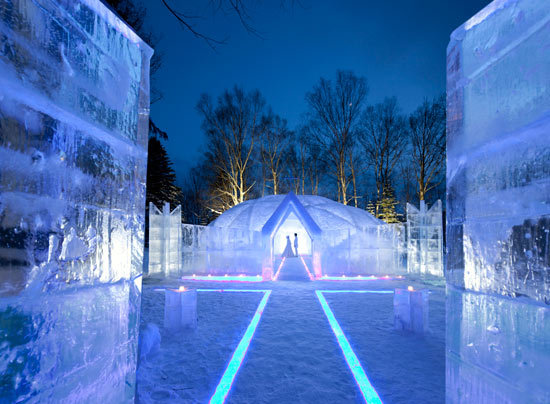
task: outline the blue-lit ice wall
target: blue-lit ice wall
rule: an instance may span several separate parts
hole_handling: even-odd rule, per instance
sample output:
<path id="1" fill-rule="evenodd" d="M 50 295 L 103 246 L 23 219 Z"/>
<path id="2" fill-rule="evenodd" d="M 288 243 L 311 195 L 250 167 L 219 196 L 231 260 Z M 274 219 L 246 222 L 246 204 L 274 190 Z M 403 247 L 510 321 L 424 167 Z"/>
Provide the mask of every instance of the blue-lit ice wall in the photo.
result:
<path id="1" fill-rule="evenodd" d="M 447 312 L 447 403 L 493 402 L 504 403 L 550 403 L 550 243 L 550 51 L 550 2 L 535 0 L 493 2 L 453 33 L 447 52 L 447 281 L 448 289 Z"/>
<path id="2" fill-rule="evenodd" d="M 0 402 L 133 402 L 134 396 L 142 266 L 149 103 L 149 59 L 153 51 L 98 0 L 2 0 L 0 6 Z"/>
<path id="3" fill-rule="evenodd" d="M 423 200 L 420 203 L 420 210 L 407 202 L 407 248 L 408 252 L 407 261 L 407 273 L 417 275 L 430 275 L 443 277 L 444 273 L 443 250 L 443 234 L 442 203 L 438 199 L 429 209 Z"/>
<path id="4" fill-rule="evenodd" d="M 182 238 L 181 205 L 179 205 L 172 211 L 168 202 L 165 202 L 161 212 L 151 201 L 149 204 L 149 225 L 148 276 L 173 277 L 180 275 L 183 263 Z"/>

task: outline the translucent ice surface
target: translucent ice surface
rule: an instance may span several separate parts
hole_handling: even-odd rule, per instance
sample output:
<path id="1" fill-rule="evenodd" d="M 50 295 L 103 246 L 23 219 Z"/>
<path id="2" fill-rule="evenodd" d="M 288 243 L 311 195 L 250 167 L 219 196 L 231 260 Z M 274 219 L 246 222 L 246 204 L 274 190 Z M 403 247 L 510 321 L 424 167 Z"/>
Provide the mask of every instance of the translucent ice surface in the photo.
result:
<path id="1" fill-rule="evenodd" d="M 0 3 L 0 194 L 0 402 L 133 402 L 142 271 L 146 154 L 149 107 L 149 61 L 152 51 L 142 40 L 98 0 L 7 0 Z"/>
<path id="2" fill-rule="evenodd" d="M 182 246 L 182 237 L 181 206 L 178 205 L 172 212 L 169 203 L 164 204 L 162 212 L 150 201 L 149 208 L 149 254 L 148 275 L 175 276 L 181 272 L 183 255 Z"/>
<path id="3" fill-rule="evenodd" d="M 442 211 L 442 205 L 439 199 L 429 210 L 423 200 L 419 209 L 410 204 L 407 204 L 407 246 L 408 254 L 407 259 L 408 273 L 415 274 L 425 274 L 437 276 L 443 276 L 444 269 L 443 260 L 443 234 Z"/>
<path id="4" fill-rule="evenodd" d="M 375 218 L 364 210 L 344 205 L 320 196 L 306 195 L 297 196 L 291 193 L 287 195 L 274 195 L 246 201 L 225 212 L 207 227 L 184 225 L 184 248 L 183 273 L 241 274 L 260 275 L 267 269 L 276 274 L 289 237 L 293 253 L 301 257 L 308 271 L 316 277 L 326 275 L 393 274 L 404 273 L 403 243 L 405 234 L 402 226 L 389 225 Z"/>
<path id="5" fill-rule="evenodd" d="M 550 143 L 548 135 L 550 128 L 550 52 L 550 2 L 534 0 L 497 0 L 452 33 L 447 52 L 447 281 L 448 286 L 447 327 L 447 403 L 495 402 L 504 403 L 548 403 L 550 399 L 549 359 L 550 323 Z"/>

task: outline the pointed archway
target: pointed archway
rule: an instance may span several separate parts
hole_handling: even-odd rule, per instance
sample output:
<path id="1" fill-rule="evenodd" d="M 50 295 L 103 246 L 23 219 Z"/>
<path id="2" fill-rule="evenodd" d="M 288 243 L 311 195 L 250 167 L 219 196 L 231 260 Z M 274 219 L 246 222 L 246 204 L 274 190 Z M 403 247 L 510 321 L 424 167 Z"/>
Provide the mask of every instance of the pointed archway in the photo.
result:
<path id="1" fill-rule="evenodd" d="M 277 261 L 285 247 L 287 242 L 286 238 L 289 236 L 292 243 L 294 246 L 294 238 L 298 238 L 298 254 L 311 279 L 312 276 L 308 268 L 308 262 L 311 263 L 316 249 L 316 240 L 319 240 L 322 231 L 295 194 L 291 192 L 283 200 L 272 215 L 266 222 L 262 229 L 262 235 L 264 240 L 265 252 L 263 267 L 270 268 L 272 274 L 274 268 L 283 264 Z"/>

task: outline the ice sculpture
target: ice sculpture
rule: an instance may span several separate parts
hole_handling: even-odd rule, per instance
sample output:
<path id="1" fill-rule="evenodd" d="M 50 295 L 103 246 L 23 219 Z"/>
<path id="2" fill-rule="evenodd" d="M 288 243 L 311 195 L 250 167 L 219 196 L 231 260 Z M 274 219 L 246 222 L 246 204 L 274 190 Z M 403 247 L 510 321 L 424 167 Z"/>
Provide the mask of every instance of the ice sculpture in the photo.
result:
<path id="1" fill-rule="evenodd" d="M 267 279 L 269 274 L 276 276 L 279 268 L 286 264 L 304 266 L 304 277 L 308 272 L 313 276 L 352 274 L 397 274 L 405 272 L 403 253 L 403 226 L 388 225 L 363 210 L 344 205 L 320 196 L 304 195 L 297 196 L 291 193 L 287 195 L 273 195 L 244 202 L 225 212 L 207 227 L 184 225 L 184 273 L 238 274 L 259 275 Z M 283 262 L 281 255 L 286 244 L 286 236 L 299 239 L 299 258 Z M 298 265 L 293 261 L 300 259 Z"/>
<path id="2" fill-rule="evenodd" d="M 417 290 L 410 286 L 406 289 L 399 288 L 395 289 L 393 302 L 394 308 L 394 327 L 399 330 L 404 330 L 411 331 L 421 334 L 426 333 L 429 329 L 429 293 L 427 289 Z"/>
<path id="3" fill-rule="evenodd" d="M 182 236 L 181 207 L 179 204 L 172 212 L 170 209 L 170 204 L 165 201 L 162 212 L 152 203 L 149 204 L 149 256 L 148 275 L 159 275 L 168 277 L 175 276 L 181 273 L 183 253 L 182 248 Z"/>
<path id="4" fill-rule="evenodd" d="M 81 402 L 130 403 L 134 400 L 143 246 L 145 188 L 149 110 L 149 62 L 152 51 L 133 31 L 98 0 L 0 0 L 0 192 L 0 379 L 0 402 Z"/>
<path id="5" fill-rule="evenodd" d="M 428 210 L 425 201 L 420 201 L 420 210 L 407 202 L 407 244 L 408 248 L 407 263 L 407 271 L 411 274 L 418 274 L 440 276 L 442 277 L 444 273 L 443 266 L 443 236 L 442 213 L 442 205 L 440 199 Z"/>
<path id="6" fill-rule="evenodd" d="M 493 402 L 504 403 L 550 403 L 550 284 L 550 142 L 548 134 L 550 130 L 550 2 L 534 0 L 501 0 L 493 2 L 452 33 L 447 52 L 447 241 L 447 403 Z"/>
<path id="7" fill-rule="evenodd" d="M 197 324 L 197 290 L 181 287 L 177 289 L 166 288 L 165 293 L 164 322 L 164 327 L 172 332 L 176 332 L 186 328 L 196 328 Z"/>

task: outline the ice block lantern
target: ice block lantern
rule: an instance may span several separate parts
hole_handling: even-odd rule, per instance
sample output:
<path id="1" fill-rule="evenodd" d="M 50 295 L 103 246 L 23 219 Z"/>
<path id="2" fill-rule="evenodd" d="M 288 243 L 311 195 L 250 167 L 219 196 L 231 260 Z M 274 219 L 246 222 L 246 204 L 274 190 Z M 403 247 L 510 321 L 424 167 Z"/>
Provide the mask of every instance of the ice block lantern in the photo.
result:
<path id="1" fill-rule="evenodd" d="M 271 281 L 273 276 L 273 271 L 271 267 L 269 266 L 267 267 L 263 267 L 262 270 L 262 280 L 265 281 Z"/>
<path id="2" fill-rule="evenodd" d="M 550 403 L 550 218 L 550 15 L 550 1 L 534 0 L 495 0 L 453 32 L 447 50 L 447 282 L 446 403 Z"/>
<path id="3" fill-rule="evenodd" d="M 394 327 L 399 330 L 407 330 L 422 334 L 427 332 L 429 327 L 429 303 L 428 290 L 415 290 L 411 285 L 406 289 L 396 288 L 394 294 Z"/>
<path id="4" fill-rule="evenodd" d="M 178 331 L 184 329 L 192 329 L 197 327 L 197 290 L 186 288 L 182 285 L 177 289 L 173 289 L 167 288 L 165 292 L 165 302 L 164 323 L 164 327 L 171 331 Z"/>
<path id="5" fill-rule="evenodd" d="M 79 402 L 134 403 L 137 348 L 140 314 L 147 148 L 149 120 L 149 62 L 153 51 L 134 31 L 99 0 L 0 0 L 0 219 L 0 365 L 3 381 L 0 385 L 0 402 Z"/>

